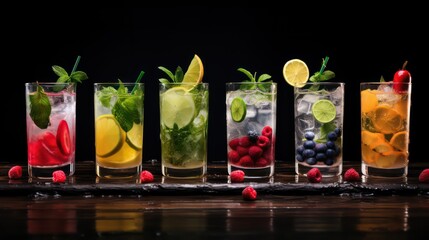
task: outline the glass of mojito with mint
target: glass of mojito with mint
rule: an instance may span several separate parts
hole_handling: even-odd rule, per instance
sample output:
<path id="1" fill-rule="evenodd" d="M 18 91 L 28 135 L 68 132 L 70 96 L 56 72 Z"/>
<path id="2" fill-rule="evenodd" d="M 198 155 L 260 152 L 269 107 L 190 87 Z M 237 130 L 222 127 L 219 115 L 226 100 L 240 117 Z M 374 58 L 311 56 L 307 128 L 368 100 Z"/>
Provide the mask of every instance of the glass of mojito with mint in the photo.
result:
<path id="1" fill-rule="evenodd" d="M 229 175 L 233 170 L 242 170 L 245 174 L 245 178 L 268 178 L 274 175 L 275 159 L 276 115 L 277 87 L 277 83 L 271 82 L 271 76 L 267 74 L 261 74 L 259 77 L 240 67 L 238 71 L 242 72 L 248 77 L 247 81 L 235 82 L 226 83 L 226 117 L 227 127 L 226 131 L 227 135 L 227 162 Z"/>
<path id="2" fill-rule="evenodd" d="M 144 111 L 144 83 L 125 83 L 120 81 L 117 83 L 94 83 L 94 106 L 95 130 L 96 173 L 98 177 L 105 178 L 127 178 L 138 177 L 142 169 L 143 141 Z"/>
<path id="3" fill-rule="evenodd" d="M 207 169 L 207 151 L 208 117 L 208 103 L 209 98 L 208 83 L 160 83 L 159 87 L 160 107 L 160 136 L 161 144 L 162 174 L 167 177 L 178 178 L 197 178 L 205 176 Z"/>

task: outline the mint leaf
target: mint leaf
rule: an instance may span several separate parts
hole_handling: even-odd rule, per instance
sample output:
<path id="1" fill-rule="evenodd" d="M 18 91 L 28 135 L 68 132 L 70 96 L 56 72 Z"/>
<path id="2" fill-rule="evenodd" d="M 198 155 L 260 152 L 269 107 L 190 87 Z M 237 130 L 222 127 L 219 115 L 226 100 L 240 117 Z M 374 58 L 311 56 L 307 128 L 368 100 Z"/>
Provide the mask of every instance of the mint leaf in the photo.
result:
<path id="1" fill-rule="evenodd" d="M 182 82 L 184 77 L 184 74 L 182 69 L 179 65 L 176 69 L 175 73 L 175 77 L 174 81 L 178 83 Z"/>
<path id="2" fill-rule="evenodd" d="M 75 82 L 77 82 L 81 83 L 83 80 L 87 80 L 88 78 L 87 74 L 85 72 L 81 71 L 76 71 L 71 73 L 70 78 L 71 82 L 77 83 Z"/>
<path id="3" fill-rule="evenodd" d="M 247 70 L 243 68 L 238 68 L 237 71 L 239 71 L 245 74 L 248 78 L 249 79 L 243 81 L 247 82 L 256 82 L 254 76 Z M 255 74 L 256 76 L 256 73 Z"/>
<path id="4" fill-rule="evenodd" d="M 267 80 L 271 79 L 271 75 L 267 74 L 263 74 L 259 76 L 258 81 L 259 82 L 267 81 Z"/>
<path id="5" fill-rule="evenodd" d="M 30 100 L 30 116 L 35 124 L 37 126 L 42 129 L 46 129 L 48 126 L 50 121 L 49 118 L 51 111 L 51 106 L 48 98 L 42 87 L 39 84 L 37 87 L 37 92 L 34 94 L 29 96 Z"/>
<path id="6" fill-rule="evenodd" d="M 141 114 L 139 109 L 141 109 L 141 97 L 137 96 L 127 96 L 129 97 L 122 98 L 118 100 L 115 104 L 112 109 L 112 113 L 115 117 L 124 131 L 127 132 L 133 127 L 133 123 L 139 124 L 142 120 L 141 117 L 140 119 Z"/>
<path id="7" fill-rule="evenodd" d="M 326 143 L 328 139 L 328 134 L 333 131 L 335 130 L 336 126 L 333 121 L 328 123 L 323 123 L 320 129 L 320 135 L 316 142 L 322 143 Z"/>
<path id="8" fill-rule="evenodd" d="M 110 102 L 113 95 L 115 95 L 117 92 L 118 91 L 114 88 L 109 86 L 109 87 L 104 88 L 100 91 L 97 92 L 97 96 L 102 105 L 107 108 L 110 108 L 111 106 Z"/>
<path id="9" fill-rule="evenodd" d="M 66 70 L 63 68 L 59 66 L 55 65 L 53 65 L 52 68 L 55 74 L 60 77 L 65 76 L 69 77 L 67 76 L 69 76 Z"/>

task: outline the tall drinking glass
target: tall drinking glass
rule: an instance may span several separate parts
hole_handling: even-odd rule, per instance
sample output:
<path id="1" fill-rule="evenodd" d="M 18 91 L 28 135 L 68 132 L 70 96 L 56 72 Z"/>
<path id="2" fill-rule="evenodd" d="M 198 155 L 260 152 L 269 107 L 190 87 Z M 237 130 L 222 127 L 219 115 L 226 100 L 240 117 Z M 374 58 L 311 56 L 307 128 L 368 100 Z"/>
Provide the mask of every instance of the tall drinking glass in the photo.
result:
<path id="1" fill-rule="evenodd" d="M 167 177 L 176 178 L 197 178 L 205 176 L 207 171 L 207 151 L 208 117 L 209 83 L 192 84 L 180 83 L 160 83 L 159 87 L 160 107 L 160 136 L 161 144 L 162 174 Z"/>
<path id="2" fill-rule="evenodd" d="M 245 178 L 261 178 L 273 176 L 275 167 L 276 108 L 277 94 L 277 84 L 272 82 L 262 83 L 240 82 L 226 83 L 226 99 L 227 143 L 228 171 L 229 175 L 233 170 L 242 170 L 245 174 Z"/>
<path id="3" fill-rule="evenodd" d="M 96 156 L 96 173 L 99 177 L 106 178 L 126 178 L 137 177 L 140 173 L 142 169 L 143 141 L 144 111 L 144 83 L 94 83 L 95 144 Z"/>
<path id="4" fill-rule="evenodd" d="M 361 130 L 362 174 L 367 176 L 384 177 L 406 177 L 408 172 L 409 154 L 408 150 L 409 140 L 411 92 L 411 83 L 375 82 L 366 82 L 360 84 L 361 98 Z M 398 93 L 395 89 L 393 84 L 399 84 L 403 85 Z"/>
<path id="5" fill-rule="evenodd" d="M 25 84 L 26 90 L 26 115 L 27 135 L 28 157 L 28 172 L 30 178 L 52 178 L 52 173 L 57 170 L 63 170 L 67 176 L 73 175 L 75 170 L 76 112 L 76 85 L 71 83 L 57 83 L 36 82 Z"/>
<path id="6" fill-rule="evenodd" d="M 338 82 L 308 82 L 304 87 L 300 88 L 294 87 L 294 94 L 295 136 L 295 169 L 297 174 L 304 175 L 312 168 L 318 168 L 324 177 L 334 177 L 342 174 L 343 163 L 342 152 L 343 135 L 344 99 L 344 83 Z"/>

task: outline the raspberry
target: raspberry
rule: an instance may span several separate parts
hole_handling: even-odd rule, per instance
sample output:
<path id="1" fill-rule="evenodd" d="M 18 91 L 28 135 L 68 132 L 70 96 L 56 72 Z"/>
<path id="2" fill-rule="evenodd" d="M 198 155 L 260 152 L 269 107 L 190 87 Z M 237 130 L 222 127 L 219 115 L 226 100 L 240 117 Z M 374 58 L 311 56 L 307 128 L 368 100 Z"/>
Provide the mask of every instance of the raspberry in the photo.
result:
<path id="1" fill-rule="evenodd" d="M 149 171 L 145 170 L 140 173 L 140 179 L 141 183 L 146 183 L 153 182 L 154 178 L 153 174 Z"/>
<path id="2" fill-rule="evenodd" d="M 419 182 L 424 183 L 429 183 L 429 168 L 427 169 L 425 169 L 420 173 L 419 178 Z"/>
<path id="3" fill-rule="evenodd" d="M 52 172 L 52 181 L 55 183 L 64 183 L 66 179 L 66 176 L 64 172 L 65 171 L 59 170 Z"/>
<path id="4" fill-rule="evenodd" d="M 353 168 L 349 168 L 344 174 L 344 180 L 350 182 L 360 181 L 360 176 L 358 172 Z"/>
<path id="5" fill-rule="evenodd" d="M 262 136 L 264 136 L 270 139 L 272 138 L 272 128 L 269 126 L 265 126 L 262 130 Z"/>
<path id="6" fill-rule="evenodd" d="M 271 162 L 273 159 L 273 153 L 274 155 L 272 148 L 267 148 L 269 149 L 265 149 L 263 155 L 262 155 L 266 160 Z"/>
<path id="7" fill-rule="evenodd" d="M 243 147 L 247 147 L 246 148 L 250 146 L 251 144 L 250 138 L 247 136 L 240 138 L 239 141 L 239 145 Z"/>
<path id="8" fill-rule="evenodd" d="M 231 182 L 243 182 L 244 180 L 245 173 L 241 170 L 235 170 L 231 172 L 230 175 Z"/>
<path id="9" fill-rule="evenodd" d="M 246 156 L 241 157 L 239 163 L 237 163 L 241 166 L 248 167 L 253 167 L 254 165 L 253 161 L 249 155 L 244 155 Z"/>
<path id="10" fill-rule="evenodd" d="M 258 138 L 257 145 L 260 147 L 264 149 L 270 146 L 270 141 L 268 137 L 264 136 L 261 136 Z"/>
<path id="11" fill-rule="evenodd" d="M 239 162 L 240 158 L 240 156 L 238 152 L 234 150 L 232 150 L 228 152 L 228 160 L 233 163 L 235 163 Z"/>
<path id="12" fill-rule="evenodd" d="M 233 139 L 228 143 L 230 148 L 236 150 L 236 149 L 239 144 L 239 138 L 234 138 L 236 139 Z"/>
<path id="13" fill-rule="evenodd" d="M 10 179 L 18 179 L 22 177 L 22 167 L 17 165 L 18 166 L 14 166 L 8 171 L 8 175 Z"/>
<path id="14" fill-rule="evenodd" d="M 308 180 L 312 183 L 320 183 L 322 179 L 322 175 L 319 169 L 317 168 L 313 168 L 311 169 L 307 172 L 307 176 Z"/>
<path id="15" fill-rule="evenodd" d="M 260 158 L 255 162 L 255 166 L 258 167 L 264 167 L 268 165 L 269 165 L 270 162 L 264 158 L 262 157 Z"/>
<path id="16" fill-rule="evenodd" d="M 256 190 L 252 187 L 251 186 L 247 186 L 242 192 L 242 196 L 244 200 L 255 200 L 257 198 L 257 194 Z"/>
<path id="17" fill-rule="evenodd" d="M 251 158 L 253 159 L 257 159 L 262 156 L 263 150 L 258 146 L 252 146 L 250 147 L 248 152 Z"/>
<path id="18" fill-rule="evenodd" d="M 244 156 L 248 154 L 248 148 L 240 146 L 237 146 L 237 151 L 239 155 L 240 156 Z"/>

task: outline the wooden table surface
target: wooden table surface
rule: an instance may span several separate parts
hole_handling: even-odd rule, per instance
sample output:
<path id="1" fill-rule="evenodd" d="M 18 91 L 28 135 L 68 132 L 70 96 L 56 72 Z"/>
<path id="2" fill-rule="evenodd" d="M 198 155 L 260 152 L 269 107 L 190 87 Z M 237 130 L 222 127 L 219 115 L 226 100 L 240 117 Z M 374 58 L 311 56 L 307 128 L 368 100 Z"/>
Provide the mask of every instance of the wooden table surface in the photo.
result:
<path id="1" fill-rule="evenodd" d="M 155 174 L 155 182 L 143 184 L 136 180 L 109 180 L 99 179 L 95 176 L 94 163 L 90 161 L 78 162 L 76 173 L 63 184 L 55 184 L 48 180 L 38 180 L 28 179 L 27 175 L 17 180 L 9 180 L 7 174 L 10 164 L 0 166 L 0 230 L 3 237 L 18 237 L 30 239 L 228 239 L 280 239 L 326 238 L 333 239 L 416 239 L 429 231 L 429 184 L 418 183 L 418 173 L 429 166 L 422 164 L 411 165 L 408 179 L 364 179 L 360 182 L 352 183 L 345 182 L 340 178 L 324 178 L 322 183 L 309 183 L 306 178 L 295 176 L 292 164 L 277 162 L 275 176 L 270 179 L 244 181 L 244 183 L 229 183 L 225 163 L 214 163 L 209 165 L 207 178 L 195 180 L 180 180 L 166 179 L 161 176 L 159 162 L 146 162 L 143 167 Z M 242 199 L 241 192 L 244 187 L 251 185 L 258 191 L 258 198 L 254 201 L 246 201 Z M 346 163 L 344 169 L 351 167 L 359 170 L 359 165 L 355 163 Z"/>

